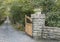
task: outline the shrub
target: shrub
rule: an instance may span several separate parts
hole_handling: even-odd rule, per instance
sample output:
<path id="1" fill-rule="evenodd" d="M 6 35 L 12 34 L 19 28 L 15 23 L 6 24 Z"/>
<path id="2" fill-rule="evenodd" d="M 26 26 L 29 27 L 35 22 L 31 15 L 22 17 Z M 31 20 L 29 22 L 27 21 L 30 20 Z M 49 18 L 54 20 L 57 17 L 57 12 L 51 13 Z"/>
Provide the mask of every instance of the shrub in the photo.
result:
<path id="1" fill-rule="evenodd" d="M 51 26 L 55 27 L 57 27 L 55 26 L 60 27 L 60 12 L 50 12 L 46 14 L 46 21 L 45 25 L 47 26 Z"/>

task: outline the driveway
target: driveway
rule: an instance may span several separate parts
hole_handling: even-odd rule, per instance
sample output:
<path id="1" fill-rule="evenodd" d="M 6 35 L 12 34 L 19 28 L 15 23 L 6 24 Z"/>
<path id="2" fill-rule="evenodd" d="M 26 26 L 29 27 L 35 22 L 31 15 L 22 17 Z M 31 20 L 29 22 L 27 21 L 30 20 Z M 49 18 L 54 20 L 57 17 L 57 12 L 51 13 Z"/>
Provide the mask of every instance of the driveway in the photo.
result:
<path id="1" fill-rule="evenodd" d="M 39 40 L 39 41 L 32 38 L 26 35 L 24 32 L 20 31 L 16 31 L 14 28 L 13 26 L 12 28 L 12 25 L 8 23 L 5 22 L 4 24 L 0 26 L 0 42 L 59 42 L 59 41 L 47 40 Z"/>

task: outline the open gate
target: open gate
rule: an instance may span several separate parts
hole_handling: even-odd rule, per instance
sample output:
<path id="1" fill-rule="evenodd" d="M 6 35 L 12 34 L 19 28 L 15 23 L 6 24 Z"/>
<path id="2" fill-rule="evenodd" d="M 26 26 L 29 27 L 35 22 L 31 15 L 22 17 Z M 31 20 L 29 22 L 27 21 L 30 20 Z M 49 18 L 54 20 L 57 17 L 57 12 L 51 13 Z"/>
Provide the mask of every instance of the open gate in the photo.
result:
<path id="1" fill-rule="evenodd" d="M 26 15 L 25 16 L 25 30 L 26 34 L 29 34 L 27 35 L 32 36 L 32 21 L 31 17 L 30 17 Z"/>

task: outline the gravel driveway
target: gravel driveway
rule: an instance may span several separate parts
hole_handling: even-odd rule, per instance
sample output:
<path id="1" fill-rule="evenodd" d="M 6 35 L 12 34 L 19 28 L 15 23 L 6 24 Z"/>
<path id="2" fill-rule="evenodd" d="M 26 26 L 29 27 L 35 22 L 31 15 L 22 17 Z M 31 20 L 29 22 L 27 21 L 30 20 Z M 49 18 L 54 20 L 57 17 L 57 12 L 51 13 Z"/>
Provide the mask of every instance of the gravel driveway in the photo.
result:
<path id="1" fill-rule="evenodd" d="M 15 27 L 13 27 L 8 23 L 4 23 L 4 24 L 0 26 L 0 42 L 58 42 L 60 41 L 55 41 L 51 40 L 53 41 L 49 40 L 38 40 L 40 41 L 35 40 L 32 38 L 26 35 L 24 32 L 20 31 L 17 31 L 13 28 Z"/>

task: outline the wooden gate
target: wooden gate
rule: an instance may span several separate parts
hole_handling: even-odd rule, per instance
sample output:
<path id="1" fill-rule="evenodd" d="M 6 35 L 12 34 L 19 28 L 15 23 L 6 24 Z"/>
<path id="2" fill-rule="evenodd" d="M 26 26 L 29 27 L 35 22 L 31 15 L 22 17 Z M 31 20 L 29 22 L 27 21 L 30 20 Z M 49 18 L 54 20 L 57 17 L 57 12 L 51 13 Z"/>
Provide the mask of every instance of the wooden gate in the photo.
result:
<path id="1" fill-rule="evenodd" d="M 26 34 L 29 34 L 27 35 L 32 36 L 32 20 L 29 16 L 25 15 L 25 30 Z"/>

